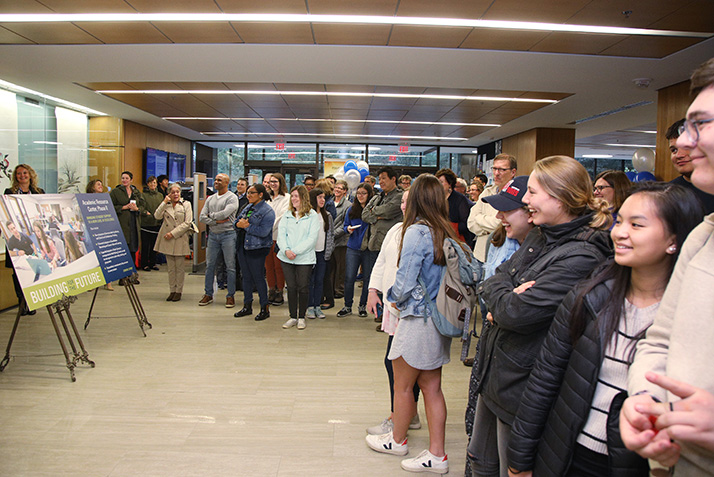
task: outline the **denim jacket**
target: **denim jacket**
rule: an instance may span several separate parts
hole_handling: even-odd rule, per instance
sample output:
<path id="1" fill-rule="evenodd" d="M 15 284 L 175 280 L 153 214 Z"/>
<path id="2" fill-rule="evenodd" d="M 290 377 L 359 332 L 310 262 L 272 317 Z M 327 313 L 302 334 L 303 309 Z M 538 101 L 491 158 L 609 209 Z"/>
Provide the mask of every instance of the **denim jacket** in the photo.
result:
<path id="1" fill-rule="evenodd" d="M 272 231 L 275 218 L 275 213 L 272 207 L 266 201 L 261 201 L 256 204 L 248 204 L 240 213 L 236 221 L 246 217 L 252 209 L 252 213 L 248 219 L 250 225 L 245 231 L 245 235 L 244 250 L 254 250 L 262 248 L 269 248 L 273 245 L 272 235 Z"/>
<path id="2" fill-rule="evenodd" d="M 432 301 L 435 301 L 445 267 L 434 263 L 434 249 L 431 230 L 428 226 L 421 224 L 414 224 L 409 227 L 404 235 L 398 269 L 394 283 L 387 293 L 387 300 L 395 304 L 399 311 L 402 318 L 409 316 L 420 317 L 426 317 L 428 312 L 423 288 L 418 282 L 418 276 L 422 277 Z"/>

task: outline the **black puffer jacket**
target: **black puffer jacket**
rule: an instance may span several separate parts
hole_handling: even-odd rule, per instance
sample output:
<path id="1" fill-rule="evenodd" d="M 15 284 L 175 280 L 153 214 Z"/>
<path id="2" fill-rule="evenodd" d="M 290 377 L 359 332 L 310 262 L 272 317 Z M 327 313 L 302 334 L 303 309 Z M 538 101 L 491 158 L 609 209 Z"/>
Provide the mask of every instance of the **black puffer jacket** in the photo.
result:
<path id="1" fill-rule="evenodd" d="M 557 309 L 568 292 L 611 254 L 611 248 L 608 232 L 588 227 L 593 214 L 587 214 L 567 223 L 554 226 L 538 226 L 530 232 L 520 248 L 511 258 L 496 269 L 496 273 L 479 287 L 480 292 L 494 318 L 494 325 L 483 335 L 479 355 L 480 397 L 492 412 L 507 424 L 512 424 L 529 376 Z M 513 293 L 513 289 L 526 282 L 535 280 L 535 285 L 522 294 Z"/>
<path id="2" fill-rule="evenodd" d="M 569 293 L 558 310 L 527 384 L 512 430 L 508 452 L 509 467 L 519 470 L 532 470 L 535 476 L 563 476 L 569 468 L 578 435 L 587 421 L 607 343 L 603 338 L 604 332 L 595 320 L 610 299 L 613 280 L 596 285 L 585 297 L 584 311 L 587 315 L 587 323 L 583 334 L 573 348 L 570 336 L 570 317 L 579 287 Z M 647 476 L 649 472 L 646 460 L 626 449 L 619 436 L 619 412 L 627 393 L 617 394 L 611 406 L 607 426 L 607 433 L 610 476 Z"/>

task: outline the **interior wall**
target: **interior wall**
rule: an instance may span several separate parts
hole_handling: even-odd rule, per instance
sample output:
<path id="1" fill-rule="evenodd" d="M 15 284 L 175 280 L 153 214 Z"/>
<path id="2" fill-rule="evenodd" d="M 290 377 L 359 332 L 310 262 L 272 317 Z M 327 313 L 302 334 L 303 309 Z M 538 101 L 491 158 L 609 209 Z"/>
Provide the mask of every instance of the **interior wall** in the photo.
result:
<path id="1" fill-rule="evenodd" d="M 553 155 L 560 155 L 573 156 L 575 147 L 575 130 L 559 128 L 535 128 L 502 140 L 502 152 L 515 156 L 518 162 L 518 175 L 528 175 L 532 170 L 536 160 Z"/>
<path id="2" fill-rule="evenodd" d="M 670 158 L 669 143 L 665 136 L 667 130 L 671 124 L 685 117 L 687 109 L 691 101 L 689 94 L 689 80 L 658 90 L 657 113 L 657 136 L 656 151 L 655 174 L 656 177 L 665 181 L 669 181 L 677 177 L 678 173 L 672 164 Z"/>
<path id="3" fill-rule="evenodd" d="M 144 183 L 144 150 L 149 147 L 161 150 L 185 155 L 187 163 L 185 169 L 187 172 L 191 170 L 191 141 L 174 135 L 135 123 L 131 121 L 124 121 L 124 170 L 131 171 L 134 175 L 133 184 L 141 190 Z"/>

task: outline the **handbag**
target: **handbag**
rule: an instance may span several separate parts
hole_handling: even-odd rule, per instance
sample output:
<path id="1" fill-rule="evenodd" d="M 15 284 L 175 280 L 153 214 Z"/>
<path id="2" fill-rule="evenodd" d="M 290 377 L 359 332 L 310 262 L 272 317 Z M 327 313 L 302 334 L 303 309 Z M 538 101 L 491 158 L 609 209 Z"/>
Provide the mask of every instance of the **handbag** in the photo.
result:
<path id="1" fill-rule="evenodd" d="M 199 234 L 199 230 L 195 222 L 195 220 L 192 220 L 191 223 L 191 228 L 194 234 Z"/>

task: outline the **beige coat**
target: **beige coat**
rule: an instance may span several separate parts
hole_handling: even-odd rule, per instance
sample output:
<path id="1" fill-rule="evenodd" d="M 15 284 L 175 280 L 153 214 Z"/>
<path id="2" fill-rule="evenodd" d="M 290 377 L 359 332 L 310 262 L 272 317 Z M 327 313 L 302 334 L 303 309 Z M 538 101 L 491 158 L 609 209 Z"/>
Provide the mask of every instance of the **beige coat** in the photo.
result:
<path id="1" fill-rule="evenodd" d="M 192 229 L 191 224 L 193 219 L 191 203 L 182 200 L 174 207 L 170 203 L 162 202 L 155 211 L 154 215 L 157 220 L 163 220 L 154 249 L 157 252 L 172 256 L 184 256 L 190 254 L 189 241 L 189 237 Z M 167 240 L 163 237 L 169 232 L 173 234 L 173 239 Z"/>

